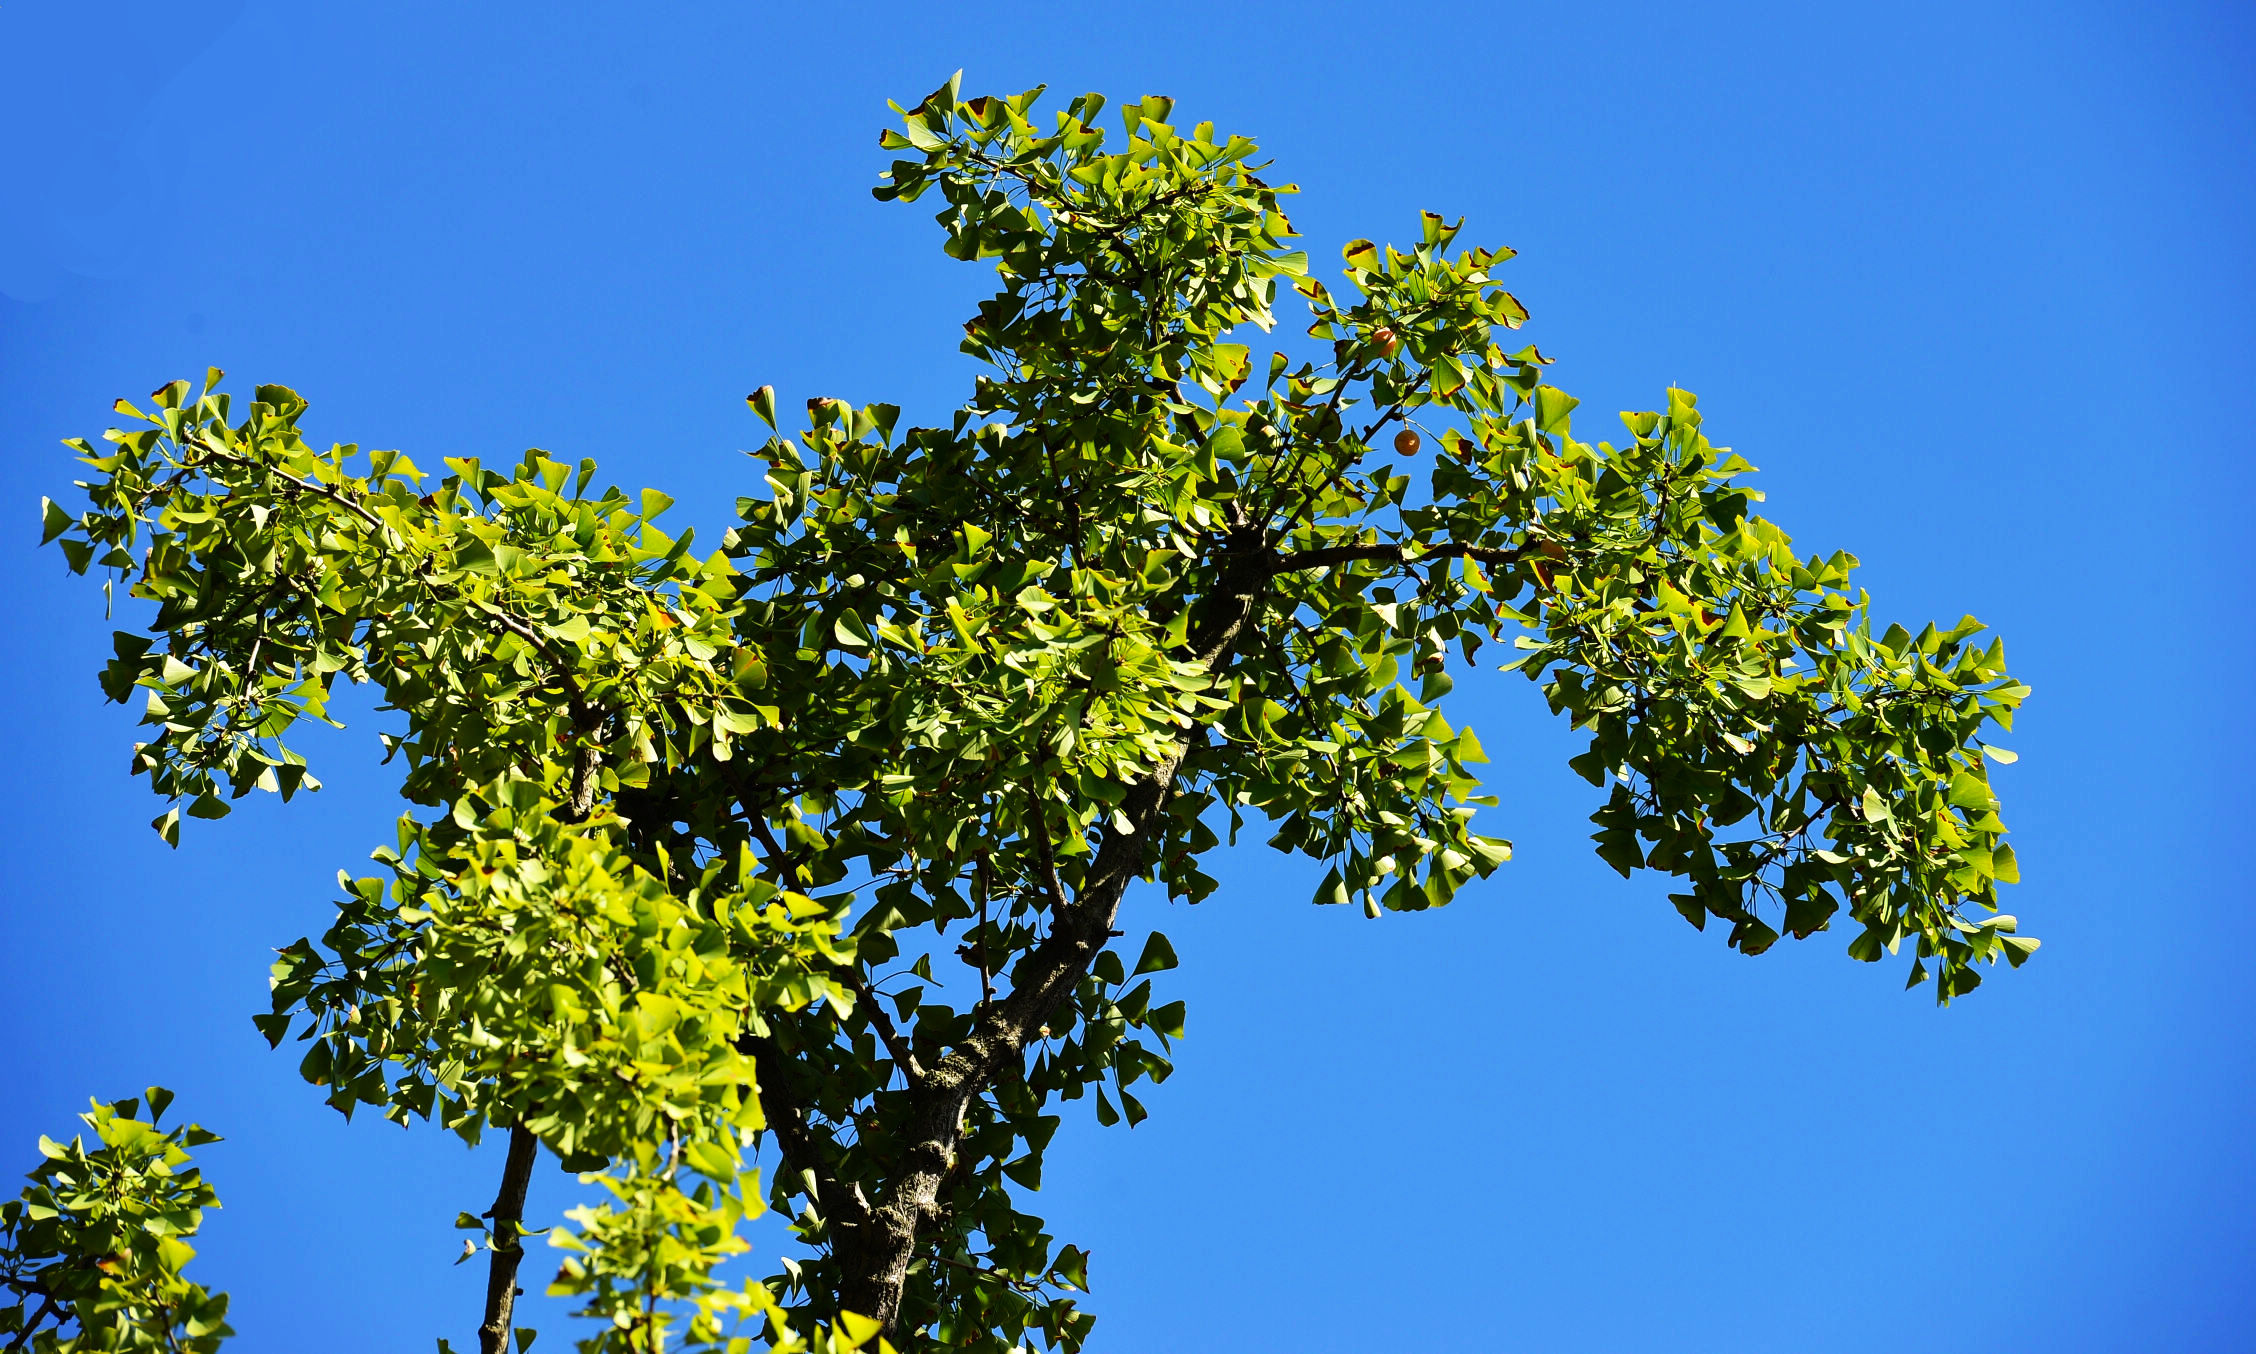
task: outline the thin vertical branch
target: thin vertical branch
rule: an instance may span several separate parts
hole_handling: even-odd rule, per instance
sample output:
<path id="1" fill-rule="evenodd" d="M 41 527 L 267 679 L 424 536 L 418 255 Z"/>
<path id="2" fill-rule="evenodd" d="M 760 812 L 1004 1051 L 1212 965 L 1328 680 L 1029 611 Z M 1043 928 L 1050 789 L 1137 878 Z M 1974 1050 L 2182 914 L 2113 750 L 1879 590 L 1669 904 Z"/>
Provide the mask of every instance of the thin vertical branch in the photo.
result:
<path id="1" fill-rule="evenodd" d="M 979 941 L 976 948 L 979 959 L 979 971 L 982 993 L 980 1007 L 981 1014 L 993 1002 L 993 985 L 986 945 L 989 925 L 989 901 L 992 888 L 988 855 L 983 851 L 976 864 L 975 887 L 979 904 Z"/>
<path id="2" fill-rule="evenodd" d="M 511 1128 L 505 1169 L 495 1204 L 485 1215 L 492 1220 L 492 1247 L 484 1320 L 479 1330 L 480 1354 L 504 1354 L 510 1334 L 515 1297 L 521 1292 L 515 1281 L 522 1258 L 521 1224 L 525 1199 L 539 1140 L 521 1123 Z"/>

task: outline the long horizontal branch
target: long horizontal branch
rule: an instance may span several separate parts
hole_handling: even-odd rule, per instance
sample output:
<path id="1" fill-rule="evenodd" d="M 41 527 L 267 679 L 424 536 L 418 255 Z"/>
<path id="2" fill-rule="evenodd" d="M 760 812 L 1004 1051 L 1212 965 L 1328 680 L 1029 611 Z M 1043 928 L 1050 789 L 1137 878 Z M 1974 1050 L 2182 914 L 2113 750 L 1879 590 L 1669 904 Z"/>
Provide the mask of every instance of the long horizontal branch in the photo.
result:
<path id="1" fill-rule="evenodd" d="M 548 660 L 565 692 L 567 702 L 582 736 L 574 770 L 571 799 L 566 812 L 574 819 L 583 819 L 592 811 L 596 779 L 602 756 L 589 737 L 602 722 L 602 713 L 592 706 L 567 657 L 528 622 L 490 605 L 481 608 L 496 627 L 523 641 Z M 349 511 L 381 535 L 389 530 L 386 523 L 357 499 L 332 486 L 297 478 L 274 466 L 220 448 L 203 437 L 190 438 L 187 445 L 209 457 L 273 477 L 294 490 L 318 495 Z"/>
<path id="2" fill-rule="evenodd" d="M 1509 567 L 1524 558 L 1533 547 L 1526 546 L 1502 549 L 1450 542 L 1415 552 L 1399 544 L 1373 544 L 1328 547 L 1288 553 L 1275 558 L 1271 566 L 1273 573 L 1289 573 L 1356 562 L 1372 561 L 1401 566 L 1415 565 L 1448 558 L 1468 558 L 1492 567 Z"/>
<path id="3" fill-rule="evenodd" d="M 331 486 L 299 479 L 273 466 L 223 450 L 201 437 L 189 439 L 189 445 L 216 459 L 271 475 L 298 490 L 324 497 L 351 511 L 376 530 L 383 531 L 386 524 L 364 506 Z"/>

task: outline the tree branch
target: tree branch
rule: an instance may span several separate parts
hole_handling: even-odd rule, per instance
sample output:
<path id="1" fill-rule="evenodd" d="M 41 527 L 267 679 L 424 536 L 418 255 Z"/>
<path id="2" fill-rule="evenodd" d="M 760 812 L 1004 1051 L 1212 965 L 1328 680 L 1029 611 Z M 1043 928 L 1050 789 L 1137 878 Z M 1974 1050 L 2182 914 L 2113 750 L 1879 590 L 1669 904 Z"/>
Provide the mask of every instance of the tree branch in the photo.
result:
<path id="1" fill-rule="evenodd" d="M 39 1324 L 56 1310 L 56 1298 L 42 1290 L 34 1289 L 40 1292 L 42 1301 L 39 1309 L 19 1331 L 7 1348 L 9 1354 L 13 1354 L 22 1349 L 25 1343 L 38 1330 Z"/>
<path id="2" fill-rule="evenodd" d="M 992 882 L 989 856 L 984 850 L 978 858 L 975 874 L 975 883 L 979 904 L 979 927 L 980 943 L 975 947 L 979 957 L 979 972 L 982 992 L 979 1013 L 983 1014 L 994 998 L 992 975 L 985 947 L 985 940 L 988 934 Z"/>
<path id="3" fill-rule="evenodd" d="M 567 811 L 570 821 L 584 820 L 592 811 L 601 755 L 589 738 L 601 722 L 601 714 L 590 705 L 566 658 L 529 624 L 490 605 L 485 612 L 496 626 L 526 642 L 550 661 L 563 687 L 581 736 Z M 269 475 L 295 490 L 326 498 L 351 512 L 381 536 L 389 530 L 386 523 L 356 499 L 331 486 L 302 480 L 254 458 L 248 458 L 221 449 L 202 437 L 194 437 L 186 444 L 214 459 Z"/>
<path id="4" fill-rule="evenodd" d="M 931 1258 L 937 1262 L 955 1267 L 977 1275 L 998 1281 L 1022 1292 L 1037 1292 L 1041 1289 L 1038 1283 L 1020 1280 L 994 1269 L 946 1256 L 935 1255 Z"/>
<path id="5" fill-rule="evenodd" d="M 765 849 L 775 868 L 789 881 L 793 865 L 790 856 L 775 838 L 761 811 L 748 808 L 742 819 L 751 833 Z"/>
<path id="6" fill-rule="evenodd" d="M 494 1206 L 484 1215 L 493 1220 L 493 1239 L 484 1319 L 479 1330 L 480 1354 L 505 1354 L 517 1288 L 516 1275 L 523 1256 L 521 1223 L 526 1195 L 539 1141 L 521 1122 L 511 1128 L 504 1173 Z"/>
<path id="7" fill-rule="evenodd" d="M 186 444 L 216 459 L 270 475 L 299 491 L 312 493 L 330 500 L 349 510 L 379 532 L 386 530 L 386 524 L 361 504 L 331 486 L 301 480 L 263 462 L 223 450 L 201 437 L 194 437 Z"/>
<path id="8" fill-rule="evenodd" d="M 1054 917 L 1062 916 L 1070 905 L 1057 869 L 1053 844 L 1048 837 L 1046 818 L 1042 811 L 1039 791 L 1031 796 L 1032 824 L 1032 839 L 1035 845 L 1037 860 L 1043 872 L 1041 882 Z"/>
<path id="9" fill-rule="evenodd" d="M 783 1167 L 795 1169 L 808 1178 L 808 1192 L 823 1212 L 834 1257 L 840 1259 L 842 1269 L 851 1269 L 847 1256 L 865 1250 L 872 1210 L 859 1188 L 845 1186 L 824 1161 L 815 1133 L 806 1124 L 803 1106 L 790 1088 L 791 1058 L 771 1037 L 747 1034 L 739 1039 L 738 1047 L 755 1059 L 755 1087 L 768 1129 L 774 1133 Z"/>
<path id="10" fill-rule="evenodd" d="M 481 608 L 498 627 L 528 644 L 549 660 L 564 690 L 578 734 L 572 785 L 566 812 L 567 821 L 582 821 L 593 811 L 602 752 L 592 739 L 603 718 L 589 703 L 565 656 L 557 652 L 530 624 L 496 608 Z"/>
<path id="11" fill-rule="evenodd" d="M 866 1201 L 843 1188 L 822 1159 L 815 1135 L 805 1122 L 805 1106 L 792 1090 L 790 1072 L 795 1057 L 781 1048 L 771 1036 L 746 1035 L 739 1038 L 738 1048 L 755 1059 L 756 1087 L 766 1124 L 775 1134 L 785 1162 L 818 1178 L 812 1194 L 827 1208 L 834 1202 L 852 1206 L 857 1220 L 867 1215 Z"/>
<path id="12" fill-rule="evenodd" d="M 1328 547 L 1290 553 L 1275 558 L 1271 566 L 1273 573 L 1288 573 L 1361 561 L 1374 561 L 1401 566 L 1420 564 L 1446 558 L 1467 558 L 1496 567 L 1508 567 L 1519 562 L 1534 547 L 1526 546 L 1503 549 L 1448 543 L 1432 547 L 1414 554 L 1400 544 L 1376 544 Z"/>
<path id="13" fill-rule="evenodd" d="M 1128 886 L 1142 874 L 1150 832 L 1167 809 L 1179 770 L 1204 729 L 1185 730 L 1161 765 L 1131 783 L 1118 811 L 1129 825 L 1126 832 L 1107 824 L 1076 896 L 1055 907 L 1050 933 L 1017 965 L 1010 995 L 985 1007 L 969 1035 L 930 1069 L 927 1079 L 908 1093 L 906 1165 L 882 1200 L 871 1206 L 855 1264 L 847 1268 L 839 1297 L 843 1307 L 872 1317 L 895 1334 L 902 1294 L 921 1225 L 939 1213 L 939 1189 L 956 1163 L 965 1110 L 1009 1066 L 1019 1063 L 1030 1040 L 1069 997 L 1113 936 L 1112 926 Z M 1275 573 L 1271 557 L 1250 530 L 1234 540 L 1186 647 L 1211 672 L 1221 672 Z M 1046 829 L 1039 829 L 1035 840 L 1046 843 Z"/>
<path id="14" fill-rule="evenodd" d="M 854 965 L 848 964 L 839 968 L 846 982 L 855 991 L 858 1001 L 868 1009 L 872 1023 L 888 1051 L 912 1084 L 923 1081 L 925 1074 L 914 1053 L 883 1009 L 877 994 L 869 988 Z"/>

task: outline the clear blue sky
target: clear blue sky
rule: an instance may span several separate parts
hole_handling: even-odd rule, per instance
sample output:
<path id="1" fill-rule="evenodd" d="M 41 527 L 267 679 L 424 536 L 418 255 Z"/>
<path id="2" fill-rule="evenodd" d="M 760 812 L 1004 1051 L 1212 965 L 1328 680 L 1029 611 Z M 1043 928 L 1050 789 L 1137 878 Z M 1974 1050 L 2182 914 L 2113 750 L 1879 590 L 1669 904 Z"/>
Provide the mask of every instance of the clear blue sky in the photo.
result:
<path id="1" fill-rule="evenodd" d="M 1749 961 L 1683 925 L 1654 879 L 1618 880 L 1588 853 L 1590 790 L 1563 767 L 1570 741 L 1518 679 L 1466 683 L 1519 859 L 1443 913 L 1381 920 L 1306 907 L 1307 875 L 1252 845 L 1223 863 L 1223 891 L 1195 910 L 1135 905 L 1177 940 L 1191 1037 L 1139 1130 L 1072 1123 L 1056 1145 L 1040 1212 L 1095 1252 L 1096 1351 L 2235 1350 L 2256 1347 L 2256 1045 L 2251 1039 L 2250 456 L 2238 424 L 2256 372 L 2256 11 L 2242 5 L 940 6 L 565 6 L 30 3 L 0 10 L 0 568 L 0 803 L 0 1166 L 18 1171 L 84 1100 L 162 1081 L 230 1140 L 207 1155 L 228 1207 L 208 1225 L 202 1277 L 234 1291 L 241 1352 L 415 1350 L 470 1334 L 483 1275 L 451 1267 L 454 1212 L 487 1205 L 500 1164 L 427 1130 L 338 1121 L 252 1031 L 270 948 L 325 926 L 337 868 L 358 866 L 398 809 L 365 721 L 323 744 L 327 792 L 192 829 L 173 854 L 143 825 L 158 807 L 125 772 L 132 722 L 93 682 L 108 647 L 98 594 L 33 545 L 36 501 L 73 478 L 59 437 L 100 432 L 110 400 L 214 364 L 306 393 L 315 437 L 494 458 L 534 444 L 676 494 L 687 519 L 717 527 L 750 484 L 748 388 L 893 401 L 939 421 L 969 385 L 957 327 L 989 276 L 941 257 L 928 214 L 870 200 L 887 97 L 912 101 L 961 66 L 969 89 L 1156 92 L 1265 144 L 1319 260 L 1352 236 L 1404 237 L 1429 207 L 1523 253 L 1508 272 L 1560 382 L 1598 410 L 1650 407 L 1669 382 L 1699 391 L 1712 433 L 1762 467 L 1769 511 L 1811 549 L 1854 549 L 1885 619 L 1983 617 L 2035 690 L 1999 781 L 2026 878 L 2010 904 L 2046 948 L 1946 1012 L 1826 934 Z M 535 1209 L 564 1207 L 571 1182 L 544 1172 Z"/>

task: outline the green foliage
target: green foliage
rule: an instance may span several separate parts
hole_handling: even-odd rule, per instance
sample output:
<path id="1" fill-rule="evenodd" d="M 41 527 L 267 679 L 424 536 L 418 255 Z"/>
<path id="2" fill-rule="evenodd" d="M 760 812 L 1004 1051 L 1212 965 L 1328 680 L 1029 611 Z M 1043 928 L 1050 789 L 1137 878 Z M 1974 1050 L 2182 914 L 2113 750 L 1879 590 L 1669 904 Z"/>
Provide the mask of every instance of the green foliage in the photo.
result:
<path id="1" fill-rule="evenodd" d="M 686 1191 L 678 1187 L 676 1165 L 657 1175 L 640 1170 L 586 1177 L 612 1194 L 612 1202 L 576 1209 L 569 1216 L 581 1229 L 559 1240 L 574 1255 L 565 1262 L 550 1292 L 587 1299 L 579 1314 L 600 1320 L 598 1331 L 578 1344 L 583 1354 L 634 1354 L 666 1348 L 677 1323 L 675 1315 L 684 1301 L 692 1304 L 683 1349 L 721 1348 L 722 1323 L 747 1314 L 758 1317 L 775 1307 L 765 1288 L 749 1281 L 740 1293 L 726 1290 L 711 1276 L 715 1266 L 748 1248 L 734 1230 L 746 1209 L 735 1161 L 723 1153 L 721 1161 L 697 1168 L 713 1176 Z"/>
<path id="2" fill-rule="evenodd" d="M 668 503 L 662 494 L 586 496 L 592 462 L 574 472 L 534 451 L 507 474 L 458 458 L 436 484 L 406 456 L 342 446 L 316 453 L 295 427 L 306 403 L 287 388 L 263 385 L 239 426 L 213 369 L 198 396 L 185 380 L 158 389 L 152 414 L 119 402 L 143 427 L 110 435 L 108 453 L 74 440 L 98 478 L 86 484 L 92 507 L 74 520 L 49 507 L 47 527 L 77 571 L 100 567 L 133 574 L 132 594 L 159 604 L 150 627 L 166 644 L 122 631 L 102 684 L 113 700 L 144 689 L 151 740 L 137 747 L 135 768 L 170 805 L 158 829 L 175 839 L 181 812 L 215 819 L 255 786 L 289 795 L 307 782 L 303 761 L 281 739 L 301 718 L 323 719 L 336 676 L 379 683 L 413 728 L 389 747 L 407 759 L 406 794 L 416 804 L 444 805 L 509 771 L 545 767 L 585 811 L 593 796 L 639 781 L 648 762 L 726 747 L 733 732 L 773 722 L 775 712 L 750 700 L 755 674 L 718 668 L 734 587 L 726 559 L 691 556 L 691 534 L 672 539 L 650 522 Z M 599 742 L 628 754 L 604 762 Z"/>
<path id="3" fill-rule="evenodd" d="M 66 1145 L 41 1137 L 42 1160 L 18 1198 L 0 1204 L 0 1282 L 9 1305 L 0 1308 L 0 1334 L 9 1350 L 28 1348 L 36 1354 L 88 1354 L 92 1351 L 161 1351 L 165 1354 L 210 1354 L 229 1334 L 226 1293 L 211 1293 L 182 1274 L 195 1252 L 187 1240 L 201 1228 L 203 1210 L 220 1206 L 215 1191 L 189 1163 L 191 1149 L 219 1139 L 195 1124 L 163 1128 L 160 1121 L 173 1093 L 153 1086 L 146 1091 L 148 1118 L 140 1118 L 141 1100 L 97 1101 L 81 1117 L 96 1145 L 77 1135 Z"/>
<path id="4" fill-rule="evenodd" d="M 1779 528 L 1744 511 L 1754 494 L 1734 481 L 1746 464 L 1706 442 L 1690 394 L 1671 390 L 1668 412 L 1625 416 L 1634 440 L 1622 449 L 1576 443 L 1561 430 L 1556 450 L 1482 426 L 1457 446 L 1473 511 L 1540 517 L 1555 548 L 1520 606 L 1498 594 L 1495 613 L 1536 631 L 1521 666 L 1592 741 L 1574 767 L 1611 796 L 1594 818 L 1600 855 L 1625 875 L 1641 865 L 1685 878 L 1691 887 L 1671 899 L 1696 927 L 1712 915 L 1730 922 L 1729 942 L 1748 954 L 1825 928 L 1842 905 L 1865 928 L 1849 951 L 1864 960 L 1916 937 L 1919 959 L 1937 959 L 1942 1001 L 1979 983 L 1975 961 L 2004 955 L 2017 965 L 2035 943 L 2012 936 L 2013 918 L 1966 914 L 1968 903 L 1994 912 L 1996 883 L 2016 878 L 1977 738 L 1987 722 L 2006 726 L 2026 689 L 2006 677 L 2001 642 L 1975 643 L 1979 622 L 1872 635 L 1865 594 L 1849 592 L 1850 556 L 1800 560 Z M 1776 903 L 1776 927 L 1760 915 L 1762 901 Z"/>
<path id="5" fill-rule="evenodd" d="M 564 1157 L 612 1160 L 678 1135 L 723 1142 L 761 1127 L 750 1060 L 735 1045 L 765 1009 L 793 1010 L 824 997 L 849 1000 L 821 966 L 849 963 L 826 908 L 759 877 L 748 849 L 688 871 L 657 863 L 680 890 L 632 859 L 617 815 L 607 808 L 575 821 L 530 781 L 507 779 L 458 801 L 450 814 L 428 825 L 403 817 L 397 847 L 376 853 L 392 878 L 341 879 L 348 897 L 320 949 L 303 940 L 284 950 L 274 967 L 273 1010 L 258 1023 L 278 1046 L 295 1025 L 312 1044 L 302 1070 L 346 1114 L 358 1103 L 382 1105 L 388 1118 L 434 1117 L 474 1143 L 485 1125 L 524 1123 Z"/>
<path id="6" fill-rule="evenodd" d="M 788 437 L 769 387 L 747 401 L 775 435 L 754 455 L 764 479 L 712 554 L 654 525 L 669 499 L 609 489 L 535 450 L 506 473 L 456 459 L 436 481 L 401 454 L 307 444 L 297 394 L 261 385 L 240 421 L 217 381 L 175 382 L 96 451 L 83 512 L 46 505 L 46 530 L 77 571 L 105 570 L 157 609 L 147 633 L 120 632 L 104 690 L 147 703 L 136 764 L 165 802 L 164 835 L 252 790 L 315 786 L 286 737 L 299 719 L 325 719 L 337 678 L 373 683 L 397 712 L 410 813 L 324 938 L 284 949 L 263 1031 L 309 1043 L 302 1070 L 341 1111 L 529 1130 L 610 1197 L 575 1213 L 558 1286 L 600 1323 L 583 1350 L 777 1347 L 850 1347 L 883 1336 L 905 1349 L 1081 1348 L 1088 1258 L 1024 1211 L 1065 1100 L 1089 1098 L 1103 1123 L 1145 1117 L 1137 1086 L 1166 1079 L 1185 1010 L 1153 986 L 1177 961 L 1164 935 L 1116 950 L 1120 902 L 1138 879 L 1191 903 L 1214 891 L 1203 857 L 1252 823 L 1327 869 L 1314 899 L 1381 913 L 1438 907 L 1509 860 L 1510 844 L 1476 829 L 1483 744 L 1447 716 L 1452 666 L 1510 639 L 1519 668 L 1590 741 L 1573 766 L 1608 797 L 1593 817 L 1605 861 L 1678 879 L 1677 909 L 1747 955 L 1854 920 L 1859 960 L 1914 942 L 1913 971 L 1947 1001 L 2036 947 L 1994 908 L 2013 872 L 1980 741 L 2025 695 L 1976 623 L 1875 633 L 1848 555 L 1800 556 L 1682 390 L 1625 419 L 1623 442 L 1581 442 L 1542 352 L 1498 341 L 1528 316 L 1494 276 L 1511 251 L 1457 247 L 1458 225 L 1427 212 L 1408 248 L 1350 241 L 1339 290 L 1316 279 L 1249 141 L 1174 124 L 1167 99 L 1127 103 L 1114 142 L 1091 94 L 1038 121 L 1035 96 L 962 99 L 953 83 L 904 114 L 880 200 L 937 202 L 948 253 L 999 273 L 961 345 L 990 369 L 946 426 L 901 428 L 896 407 L 816 398 Z M 764 1282 L 722 1280 L 740 1217 L 762 1206 L 764 1201 L 789 1213 L 807 1249 Z M 1315 348 L 1261 352 L 1282 282 L 1308 306 Z"/>

